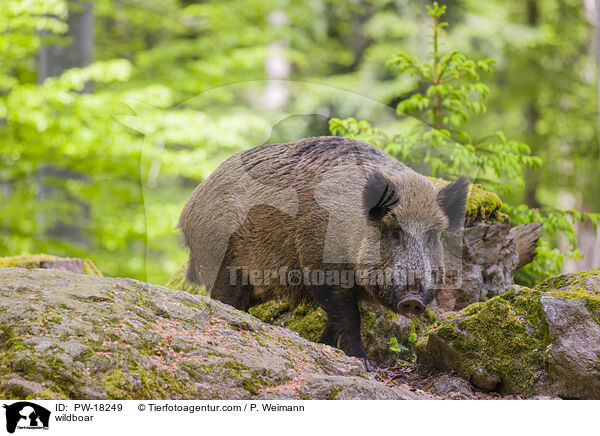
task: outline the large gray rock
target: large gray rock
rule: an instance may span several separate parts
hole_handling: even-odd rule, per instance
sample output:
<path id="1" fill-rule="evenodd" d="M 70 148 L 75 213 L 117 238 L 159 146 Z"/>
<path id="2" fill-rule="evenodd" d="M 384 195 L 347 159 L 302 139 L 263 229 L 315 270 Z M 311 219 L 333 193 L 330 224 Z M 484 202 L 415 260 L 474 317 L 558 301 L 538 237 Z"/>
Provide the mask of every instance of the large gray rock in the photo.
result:
<path id="1" fill-rule="evenodd" d="M 94 277 L 56 270 L 0 268 L 0 390 L 8 398 L 93 399 L 348 399 L 418 399 L 424 397 L 399 387 L 390 387 L 374 379 L 373 375 L 365 372 L 360 361 L 346 356 L 340 350 L 307 341 L 292 331 L 266 324 L 254 317 L 206 297 L 127 279 Z"/>
<path id="2" fill-rule="evenodd" d="M 418 363 L 444 371 L 455 371 L 481 389 L 531 396 L 538 395 L 566 398 L 591 399 L 600 399 L 600 270 L 579 273 L 565 274 L 546 280 L 532 289 L 513 286 L 500 295 L 482 303 L 476 303 L 458 312 L 445 314 L 416 345 Z"/>
<path id="3" fill-rule="evenodd" d="M 540 302 L 544 317 L 548 325 L 550 340 L 550 345 L 547 351 L 550 378 L 555 381 L 554 393 L 568 398 L 584 398 L 588 396 L 587 392 L 597 392 L 596 398 L 600 398 L 600 326 L 592 317 L 585 306 L 585 301 L 551 296 L 542 296 Z M 600 295 L 600 285 L 597 289 Z"/>

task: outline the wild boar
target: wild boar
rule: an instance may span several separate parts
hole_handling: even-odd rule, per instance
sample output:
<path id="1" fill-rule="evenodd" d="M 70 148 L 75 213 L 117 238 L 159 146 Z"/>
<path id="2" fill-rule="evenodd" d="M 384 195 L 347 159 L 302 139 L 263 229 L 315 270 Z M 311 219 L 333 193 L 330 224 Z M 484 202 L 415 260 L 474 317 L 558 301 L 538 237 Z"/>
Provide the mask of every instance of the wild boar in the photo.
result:
<path id="1" fill-rule="evenodd" d="M 386 307 L 409 317 L 423 313 L 444 273 L 446 258 L 440 234 L 459 231 L 463 225 L 469 183 L 464 176 L 441 188 L 377 148 L 358 140 L 339 137 L 313 137 L 290 143 L 259 146 L 232 156 L 194 190 L 185 205 L 178 223 L 190 253 L 187 280 L 208 287 L 211 297 L 245 311 L 257 304 L 276 297 L 286 297 L 296 302 L 315 301 L 329 316 L 319 342 L 341 348 L 346 354 L 361 358 L 368 364 L 360 333 L 359 301 L 367 299 L 377 301 Z"/>

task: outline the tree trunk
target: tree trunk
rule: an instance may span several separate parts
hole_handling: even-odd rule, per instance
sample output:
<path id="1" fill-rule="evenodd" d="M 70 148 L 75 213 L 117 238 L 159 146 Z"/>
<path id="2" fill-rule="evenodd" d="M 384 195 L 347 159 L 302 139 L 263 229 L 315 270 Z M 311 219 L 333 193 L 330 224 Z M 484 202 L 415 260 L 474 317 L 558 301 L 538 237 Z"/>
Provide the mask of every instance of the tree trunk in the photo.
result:
<path id="1" fill-rule="evenodd" d="M 68 4 L 69 12 L 67 23 L 69 28 L 65 36 L 70 39 L 68 44 L 42 46 L 39 53 L 38 82 L 43 83 L 48 77 L 59 76 L 65 71 L 72 68 L 82 68 L 88 66 L 92 62 L 94 53 L 94 16 L 92 3 L 87 1 L 69 0 Z M 51 212 L 45 212 L 42 207 L 38 215 L 38 222 L 49 229 L 46 234 L 48 237 L 88 245 L 89 237 L 84 234 L 85 223 L 90 221 L 89 205 L 65 193 L 61 197 L 78 211 L 76 218 L 69 222 L 63 222 L 54 218 Z M 41 202 L 46 201 L 60 188 L 48 181 L 48 177 L 63 180 L 85 180 L 85 176 L 63 168 L 57 168 L 50 159 L 48 164 L 39 166 L 37 178 L 39 187 L 37 200 Z M 88 93 L 92 91 L 92 84 L 86 83 L 83 92 Z"/>
<path id="2" fill-rule="evenodd" d="M 66 36 L 71 39 L 71 43 L 67 45 L 54 45 L 44 46 L 40 47 L 38 74 L 38 80 L 41 84 L 46 78 L 60 75 L 66 70 L 73 68 L 80 68 L 88 66 L 92 62 L 94 54 L 94 19 L 93 6 L 91 2 L 84 2 L 76 0 L 70 0 L 68 4 L 69 14 L 67 22 L 68 26 L 68 31 Z M 84 92 L 92 92 L 89 83 Z"/>
<path id="3" fill-rule="evenodd" d="M 537 173 L 528 168 L 525 178 L 525 203 L 531 208 L 539 208 L 540 204 L 536 197 L 536 193 L 538 181 L 538 177 Z M 536 106 L 537 95 L 534 93 L 526 109 L 527 129 L 528 136 L 532 139 L 535 135 L 535 126 L 539 118 L 539 113 Z M 537 0 L 527 0 L 526 4 L 527 24 L 532 27 L 536 27 L 538 24 L 538 7 Z"/>

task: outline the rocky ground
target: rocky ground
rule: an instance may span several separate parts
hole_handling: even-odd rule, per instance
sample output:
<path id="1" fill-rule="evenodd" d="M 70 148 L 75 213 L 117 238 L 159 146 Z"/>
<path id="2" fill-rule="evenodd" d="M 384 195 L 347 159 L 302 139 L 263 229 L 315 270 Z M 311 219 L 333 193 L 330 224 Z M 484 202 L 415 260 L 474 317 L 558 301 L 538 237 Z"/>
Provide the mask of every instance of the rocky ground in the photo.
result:
<path id="1" fill-rule="evenodd" d="M 363 338 L 377 370 L 367 374 L 359 360 L 345 356 L 340 350 L 309 341 L 317 335 L 325 317 L 315 307 L 281 308 L 282 301 L 262 308 L 256 317 L 195 293 L 204 291 L 179 281 L 177 273 L 168 286 L 177 290 L 128 279 L 101 277 L 96 269 L 84 262 L 40 256 L 0 261 L 0 294 L 0 398 L 143 399 L 227 398 L 236 399 L 536 399 L 567 398 L 600 399 L 600 271 L 559 275 L 531 288 L 512 286 L 488 300 L 440 315 L 431 312 L 416 320 L 399 319 L 377 308 L 363 307 Z M 15 268 L 15 264 L 34 269 Z"/>
<path id="2" fill-rule="evenodd" d="M 346 356 L 337 349 L 307 341 L 293 331 L 263 323 L 256 318 L 209 298 L 128 279 L 94 277 L 60 270 L 40 269 L 0 268 L 0 395 L 5 398 L 86 399 L 423 399 L 428 397 L 399 385 L 390 385 L 377 380 L 375 373 L 367 373 L 359 360 Z"/>
<path id="3" fill-rule="evenodd" d="M 555 276 L 532 288 L 510 286 L 495 290 L 487 301 L 474 303 L 461 310 L 438 314 L 429 311 L 419 319 L 408 320 L 377 307 L 362 306 L 362 335 L 368 355 L 379 364 L 377 378 L 390 385 L 397 385 L 438 398 L 498 399 L 541 398 L 600 398 L 600 335 L 600 270 Z M 324 324 L 325 315 L 317 308 L 307 307 L 291 308 L 284 302 L 272 301 L 252 309 L 251 313 L 264 321 L 295 330 L 308 339 L 315 341 Z M 185 283 L 182 269 L 173 275 L 169 286 L 195 293 L 205 293 L 204 289 Z M 492 225 L 487 228 L 491 235 L 496 235 L 498 227 Z M 399 347 L 391 347 L 388 338 L 397 339 Z M 405 362 L 413 359 L 416 351 L 419 365 Z"/>
<path id="4" fill-rule="evenodd" d="M 399 364 L 391 367 L 381 366 L 376 367 L 376 379 L 390 386 L 400 387 L 420 395 L 425 395 L 428 399 L 445 400 L 529 400 L 535 399 L 550 400 L 560 400 L 560 397 L 548 395 L 536 395 L 528 397 L 515 394 L 501 393 L 479 389 L 460 376 L 456 372 L 444 373 L 413 362 L 412 364 Z"/>

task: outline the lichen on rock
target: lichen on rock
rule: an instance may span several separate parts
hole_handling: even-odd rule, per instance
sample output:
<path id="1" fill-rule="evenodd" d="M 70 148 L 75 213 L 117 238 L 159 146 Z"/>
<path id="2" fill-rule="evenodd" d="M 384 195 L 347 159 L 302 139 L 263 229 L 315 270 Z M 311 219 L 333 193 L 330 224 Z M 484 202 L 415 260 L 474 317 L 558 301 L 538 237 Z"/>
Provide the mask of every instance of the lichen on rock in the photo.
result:
<path id="1" fill-rule="evenodd" d="M 0 268 L 0 399 L 319 399 L 415 399 L 425 397 L 400 387 L 389 387 L 366 372 L 360 360 L 346 356 L 339 350 L 305 340 L 292 331 L 264 323 L 254 317 L 207 297 L 122 278 L 103 278 L 57 270 L 10 268 Z"/>
<path id="2" fill-rule="evenodd" d="M 549 292 L 556 296 L 579 300 L 583 300 L 587 309 L 595 320 L 600 324 L 600 270 L 588 271 L 574 273 L 568 273 L 550 278 L 538 284 L 535 288 L 542 291 Z"/>

